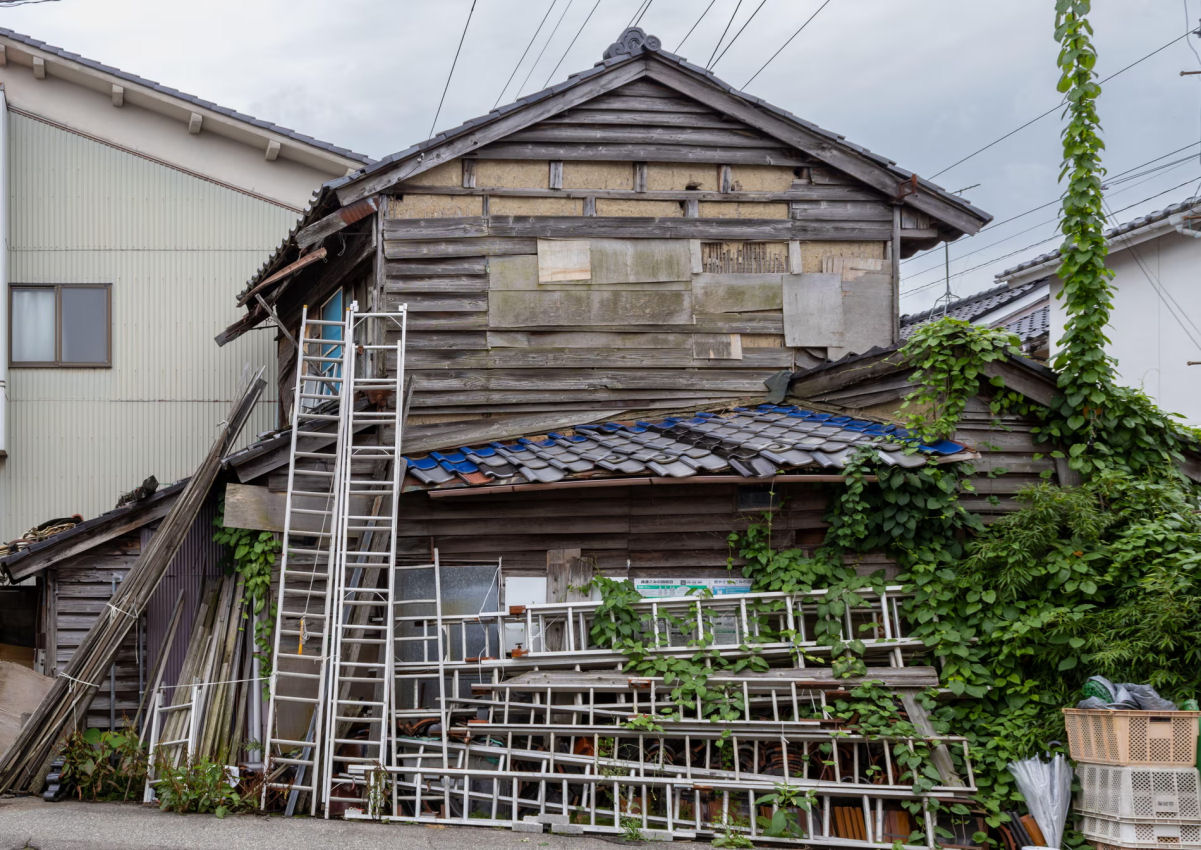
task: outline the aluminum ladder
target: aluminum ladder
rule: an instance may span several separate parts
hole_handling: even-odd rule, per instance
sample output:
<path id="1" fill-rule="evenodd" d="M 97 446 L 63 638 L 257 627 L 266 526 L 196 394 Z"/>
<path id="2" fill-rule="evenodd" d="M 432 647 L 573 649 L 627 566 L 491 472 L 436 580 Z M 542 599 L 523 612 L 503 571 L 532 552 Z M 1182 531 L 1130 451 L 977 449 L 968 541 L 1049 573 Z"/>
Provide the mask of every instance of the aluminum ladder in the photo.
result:
<path id="1" fill-rule="evenodd" d="M 332 580 L 331 648 L 322 770 L 322 794 L 325 818 L 343 809 L 367 806 L 369 796 L 361 778 L 349 773 L 353 764 L 384 768 L 391 765 L 392 705 L 394 564 L 396 557 L 396 527 L 404 466 L 402 451 L 407 313 L 403 305 L 394 312 L 358 312 L 356 302 L 348 308 L 344 374 L 348 399 L 363 398 L 348 404 L 339 462 L 335 558 Z"/>
<path id="2" fill-rule="evenodd" d="M 311 814 L 316 812 L 329 647 L 329 590 L 337 553 L 336 517 L 339 513 L 339 466 L 351 394 L 345 391 L 347 322 L 309 318 L 307 305 L 303 310 L 297 357 L 285 516 L 264 749 L 265 775 L 261 803 L 265 807 L 270 789 L 288 791 L 290 814 L 301 793 L 307 793 Z M 296 732 L 307 724 L 307 732 Z M 287 720 L 280 724 L 281 711 Z"/>

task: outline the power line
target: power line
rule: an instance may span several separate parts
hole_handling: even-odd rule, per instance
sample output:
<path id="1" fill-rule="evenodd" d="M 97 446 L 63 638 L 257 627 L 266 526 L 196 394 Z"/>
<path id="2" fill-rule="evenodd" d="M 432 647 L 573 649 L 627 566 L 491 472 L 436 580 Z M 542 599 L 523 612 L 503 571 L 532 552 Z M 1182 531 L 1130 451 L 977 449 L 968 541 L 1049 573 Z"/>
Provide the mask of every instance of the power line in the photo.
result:
<path id="1" fill-rule="evenodd" d="M 555 5 L 557 4 L 558 0 L 552 0 L 533 35 L 527 44 L 509 77 L 502 88 L 494 105 L 493 110 L 499 104 L 520 66 L 526 57 L 532 45 L 541 31 Z"/>
<path id="2" fill-rule="evenodd" d="M 452 63 L 429 133 L 429 137 L 432 138 L 455 69 L 476 4 L 476 0 L 472 0 L 472 2 Z"/>
<path id="3" fill-rule="evenodd" d="M 810 16 L 758 70 L 742 85 L 743 90 L 773 61 L 820 13 L 829 4 L 830 0 L 824 0 L 820 7 Z"/>
<path id="4" fill-rule="evenodd" d="M 724 40 L 743 1 L 739 0 L 738 1 L 709 58 L 705 67 L 709 68 L 721 45 Z"/>
<path id="5" fill-rule="evenodd" d="M 961 260 L 1016 238 L 1030 232 L 1056 222 L 1058 218 L 1052 218 L 1002 238 L 986 244 L 976 249 L 957 256 L 956 260 Z M 1146 178 L 1111 193 L 1111 196 L 1120 194 L 1155 179 L 1156 173 L 1142 172 L 1119 181 L 1115 181 L 1112 185 L 1135 180 L 1139 178 Z M 1152 170 L 1157 173 L 1165 168 L 1170 171 L 1192 161 L 1194 157 L 1188 156 L 1175 161 L 1166 166 Z M 928 272 L 938 270 L 942 267 L 943 263 L 936 263 L 909 275 L 905 278 L 910 281 Z M 1062 200 L 1062 196 L 1056 200 L 1035 209 L 1044 208 L 1055 204 Z M 976 235 L 983 233 L 985 229 L 981 229 Z"/>
<path id="6" fill-rule="evenodd" d="M 627 29 L 631 27 L 639 25 L 643 17 L 649 9 L 654 0 L 645 0 L 641 2 L 638 10 L 636 10 L 635 14 L 627 25 Z"/>
<path id="7" fill-rule="evenodd" d="M 720 61 L 753 19 L 764 6 L 767 0 L 762 0 L 759 4 L 738 30 L 713 62 L 710 68 L 715 68 L 716 64 Z"/>
<path id="8" fill-rule="evenodd" d="M 1180 147 L 1138 164 L 1115 174 L 1102 188 L 1107 189 L 1111 186 L 1120 184 L 1160 169 L 1158 168 L 1138 174 L 1131 174 L 1137 170 L 1199 145 L 1201 141 L 1196 141 Z M 1062 192 L 1056 198 L 999 221 L 991 222 L 968 239 L 973 239 L 988 231 L 993 230 L 1053 205 L 1060 203 L 1063 197 Z M 926 257 L 936 249 L 931 249 L 901 260 L 902 264 Z M 1163 167 L 1179 164 L 1193 158 L 1190 156 L 1167 163 Z M 915 271 L 914 275 L 922 273 Z"/>
<path id="9" fill-rule="evenodd" d="M 1125 234 L 1119 235 L 1142 273 L 1168 311 L 1175 319 L 1191 342 L 1201 351 L 1201 344 L 1197 335 L 1201 335 L 1201 330 L 1192 319 L 1188 317 L 1179 303 L 1171 293 L 1166 290 L 1161 281 L 1150 273 L 1133 245 Z M 1108 217 L 1116 224 L 1116 217 L 1111 210 Z M 1186 319 L 1192 327 L 1192 332 L 1185 323 Z M 1103 205 L 1108 212 L 1109 206 L 1102 200 Z"/>
<path id="10" fill-rule="evenodd" d="M 930 175 L 929 179 L 934 179 L 991 148 L 1046 117 L 1054 113 L 1067 103 L 1067 99 L 1063 98 L 1059 103 L 969 154 L 935 173 Z M 1102 85 L 1119 75 L 1161 52 L 1182 39 L 1186 38 L 1191 33 L 1186 31 L 1183 35 L 1179 36 L 1099 81 L 1097 85 Z"/>
<path id="11" fill-rule="evenodd" d="M 568 46 L 548 76 L 544 83 L 544 87 L 548 85 L 550 81 L 576 42 L 582 32 L 600 4 L 600 0 L 596 0 L 596 2 L 569 43 Z"/>
<path id="12" fill-rule="evenodd" d="M 686 34 L 676 46 L 673 52 L 678 52 L 679 50 L 692 34 L 716 2 L 716 0 L 711 0 L 701 14 L 696 20 Z"/>
<path id="13" fill-rule="evenodd" d="M 1060 234 L 1055 234 L 1026 246 L 999 256 L 987 260 L 982 263 L 952 274 L 950 278 L 957 278 L 972 272 L 992 265 L 1001 260 L 1020 254 L 1054 240 L 1058 238 Z M 1116 211 L 1120 213 L 1179 189 L 1194 182 L 1192 177 L 1189 180 L 1128 205 Z M 943 280 L 936 280 L 930 283 L 902 291 L 903 296 L 942 284 Z M 1115 214 L 1111 212 L 1111 217 Z"/>
<path id="14" fill-rule="evenodd" d="M 560 16 L 534 62 L 527 71 L 527 74 L 517 92 L 518 96 L 523 91 L 533 71 L 540 62 L 546 50 L 553 39 L 567 13 L 573 4 L 575 0 L 568 0 Z"/>

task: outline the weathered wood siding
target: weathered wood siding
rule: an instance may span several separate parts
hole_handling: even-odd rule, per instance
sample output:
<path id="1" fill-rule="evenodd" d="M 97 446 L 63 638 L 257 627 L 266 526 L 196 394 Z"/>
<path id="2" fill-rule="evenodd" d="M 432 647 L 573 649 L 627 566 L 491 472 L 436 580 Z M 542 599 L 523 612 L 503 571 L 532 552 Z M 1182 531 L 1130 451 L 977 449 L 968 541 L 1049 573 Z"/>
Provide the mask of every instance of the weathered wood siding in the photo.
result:
<path id="1" fill-rule="evenodd" d="M 394 185 L 381 203 L 382 228 L 347 247 L 346 255 L 369 255 L 377 237 L 380 268 L 342 277 L 342 282 L 392 308 L 404 302 L 410 310 L 407 365 L 414 380 L 410 423 L 417 425 L 466 419 L 555 412 L 642 411 L 717 403 L 761 395 L 764 379 L 779 370 L 802 367 L 892 341 L 892 279 L 888 260 L 894 213 L 890 199 L 727 116 L 654 82 L 641 79 Z M 909 233 L 927 230 L 931 223 L 912 213 L 904 220 Z M 290 362 L 282 362 L 279 374 L 290 376 Z M 310 304 L 322 294 L 307 286 Z M 329 281 L 329 269 L 311 274 Z"/>
<path id="2" fill-rule="evenodd" d="M 748 480 L 747 484 L 693 484 L 538 490 L 515 493 L 434 499 L 421 492 L 408 493 L 401 501 L 397 551 L 403 556 L 426 556 L 436 547 L 445 561 L 495 561 L 499 556 L 508 575 L 545 575 L 548 550 L 580 549 L 582 557 L 594 562 L 597 571 L 615 576 L 726 576 L 731 551 L 726 537 L 762 519 L 762 510 L 738 510 L 739 487 L 762 487 Z M 780 484 L 775 488 L 784 505 L 774 513 L 773 542 L 777 547 L 818 546 L 824 540 L 826 502 L 842 485 Z M 892 567 L 891 561 L 867 555 L 861 561 L 871 569 Z"/>

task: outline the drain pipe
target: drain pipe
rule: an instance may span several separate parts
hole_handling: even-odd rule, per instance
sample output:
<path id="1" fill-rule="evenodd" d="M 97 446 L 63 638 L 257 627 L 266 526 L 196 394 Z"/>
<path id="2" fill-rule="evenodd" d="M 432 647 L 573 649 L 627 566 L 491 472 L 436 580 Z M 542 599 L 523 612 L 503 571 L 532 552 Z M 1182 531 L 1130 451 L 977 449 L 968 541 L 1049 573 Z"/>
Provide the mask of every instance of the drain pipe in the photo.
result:
<path id="1" fill-rule="evenodd" d="M 7 458 L 7 435 L 8 367 L 10 356 L 9 282 L 8 257 L 8 206 L 9 202 L 8 177 L 9 139 L 6 94 L 0 83 L 0 458 Z"/>

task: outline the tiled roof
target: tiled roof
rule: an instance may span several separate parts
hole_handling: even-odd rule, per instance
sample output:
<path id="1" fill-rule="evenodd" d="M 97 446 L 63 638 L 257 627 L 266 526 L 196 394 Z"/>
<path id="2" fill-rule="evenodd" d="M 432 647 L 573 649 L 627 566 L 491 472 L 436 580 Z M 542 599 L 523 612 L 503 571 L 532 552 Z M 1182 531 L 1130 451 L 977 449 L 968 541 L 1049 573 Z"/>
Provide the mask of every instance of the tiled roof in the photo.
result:
<path id="1" fill-rule="evenodd" d="M 1106 230 L 1104 236 L 1108 240 L 1169 218 L 1175 214 L 1187 212 L 1201 204 L 1201 197 L 1192 197 L 1184 201 L 1150 213 Z M 1060 255 L 1059 249 L 1040 255 L 1003 271 L 996 275 L 996 280 L 1005 280 L 1022 271 L 1039 266 L 1057 259 Z"/>
<path id="2" fill-rule="evenodd" d="M 917 327 L 945 314 L 955 318 L 970 322 L 994 310 L 1019 299 L 1040 286 L 1047 287 L 1047 280 L 1030 281 L 1014 288 L 1003 284 L 970 296 L 956 300 L 946 307 L 939 306 L 916 314 L 901 316 L 901 338 L 908 338 Z"/>
<path id="3" fill-rule="evenodd" d="M 964 445 L 946 440 L 924 446 L 899 426 L 798 408 L 765 404 L 754 408 L 736 408 L 730 414 L 700 413 L 670 416 L 662 420 L 578 425 L 568 433 L 557 433 L 407 458 L 409 475 L 424 488 L 456 487 L 521 483 L 554 483 L 565 479 L 639 477 L 681 478 L 728 473 L 750 479 L 765 478 L 793 469 L 841 470 L 860 446 L 872 446 L 885 463 L 905 467 L 921 466 L 932 456 L 950 456 L 966 450 Z"/>
<path id="4" fill-rule="evenodd" d="M 296 131 L 211 102 L 154 81 L 90 59 L 15 31 L 0 26 L 0 36 L 53 55 L 100 73 L 107 74 L 129 82 L 270 132 L 284 136 L 311 147 L 363 163 L 371 163 L 370 157 Z"/>
<path id="5" fill-rule="evenodd" d="M 1013 320 L 1004 325 L 1005 329 L 1017 335 L 1023 345 L 1043 338 L 1049 335 L 1049 318 L 1050 308 L 1049 304 L 1044 304 L 1032 313 Z"/>

